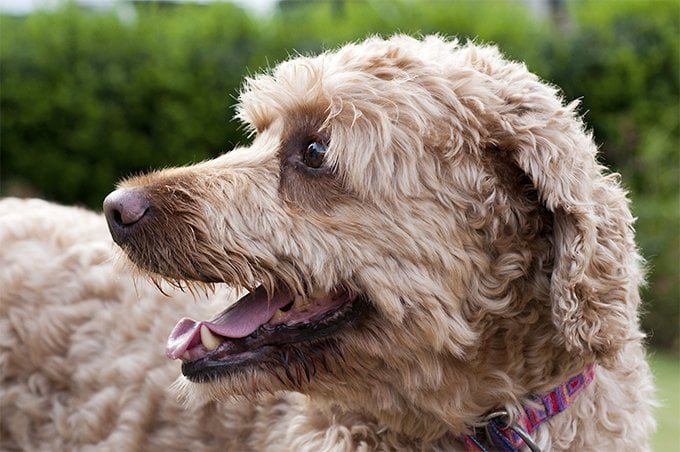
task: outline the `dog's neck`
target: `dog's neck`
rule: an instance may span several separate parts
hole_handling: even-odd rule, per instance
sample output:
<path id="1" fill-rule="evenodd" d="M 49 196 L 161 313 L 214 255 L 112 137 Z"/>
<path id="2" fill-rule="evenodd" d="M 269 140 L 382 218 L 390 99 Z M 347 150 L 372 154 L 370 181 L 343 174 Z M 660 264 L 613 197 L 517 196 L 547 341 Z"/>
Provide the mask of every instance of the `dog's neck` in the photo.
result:
<path id="1" fill-rule="evenodd" d="M 412 441 L 420 443 L 461 443 L 470 450 L 486 450 L 484 445 L 487 438 L 496 438 L 496 442 L 492 442 L 492 449 L 508 441 L 519 449 L 525 444 L 515 428 L 519 428 L 520 432 L 531 436 L 538 425 L 568 409 L 570 405 L 594 378 L 594 366 L 588 365 L 579 373 L 571 376 L 547 391 L 523 394 L 515 399 L 492 404 L 475 414 L 465 414 L 471 406 L 486 405 L 476 403 L 472 394 L 466 400 L 442 399 L 440 406 L 431 406 L 427 409 L 406 403 L 391 410 L 377 409 L 378 401 L 364 399 L 362 404 L 351 402 L 353 408 L 349 409 L 345 403 L 312 400 L 313 406 L 329 419 L 350 425 L 358 419 L 365 423 L 375 424 L 379 428 L 385 429 L 386 434 L 407 442 Z M 475 437 L 475 431 L 487 431 L 483 429 L 491 430 L 491 434 Z M 505 413 L 501 416 L 489 417 L 490 413 Z M 482 446 L 476 449 L 476 445 Z"/>
<path id="2" fill-rule="evenodd" d="M 433 441 L 446 436 L 458 438 L 470 431 L 470 427 L 479 423 L 484 416 L 492 411 L 519 409 L 518 401 L 525 400 L 527 396 L 546 394 L 586 368 L 588 363 L 585 357 L 571 355 L 548 341 L 542 344 L 528 342 L 521 348 L 516 347 L 514 351 L 518 355 L 510 355 L 503 343 L 506 339 L 502 321 L 498 321 L 497 334 L 489 334 L 481 343 L 473 358 L 468 362 L 449 356 L 432 357 L 442 364 L 442 384 L 438 387 L 426 386 L 422 382 L 407 380 L 412 371 L 405 370 L 402 380 L 396 378 L 391 381 L 375 381 L 375 387 L 346 387 L 335 389 L 332 399 L 328 399 L 328 392 L 311 394 L 313 402 L 322 407 L 333 416 L 360 416 L 399 435 L 425 442 Z M 528 327 L 534 333 L 531 337 L 550 337 L 550 324 L 538 322 Z M 377 376 L 382 373 L 378 363 L 374 369 L 363 370 Z M 533 355 L 552 358 L 542 361 L 536 360 L 531 364 Z"/>

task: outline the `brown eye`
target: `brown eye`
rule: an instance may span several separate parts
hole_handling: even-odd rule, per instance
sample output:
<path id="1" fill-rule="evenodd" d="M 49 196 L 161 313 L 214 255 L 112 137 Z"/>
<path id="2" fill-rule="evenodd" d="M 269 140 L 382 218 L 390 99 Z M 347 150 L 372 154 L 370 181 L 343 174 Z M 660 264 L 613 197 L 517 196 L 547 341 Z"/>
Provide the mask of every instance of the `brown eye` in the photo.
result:
<path id="1" fill-rule="evenodd" d="M 325 145 L 315 141 L 309 144 L 303 153 L 302 159 L 305 165 L 311 168 L 318 168 L 322 165 L 327 149 Z"/>

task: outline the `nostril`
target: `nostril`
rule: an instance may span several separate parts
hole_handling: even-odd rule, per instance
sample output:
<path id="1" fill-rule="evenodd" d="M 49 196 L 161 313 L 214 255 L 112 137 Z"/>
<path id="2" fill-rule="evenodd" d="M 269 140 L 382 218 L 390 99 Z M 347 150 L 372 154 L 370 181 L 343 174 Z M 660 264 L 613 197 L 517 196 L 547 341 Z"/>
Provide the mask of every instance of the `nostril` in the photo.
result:
<path id="1" fill-rule="evenodd" d="M 122 216 L 119 210 L 115 209 L 113 211 L 113 217 L 114 221 L 118 224 L 123 225 L 124 223 L 122 219 Z"/>

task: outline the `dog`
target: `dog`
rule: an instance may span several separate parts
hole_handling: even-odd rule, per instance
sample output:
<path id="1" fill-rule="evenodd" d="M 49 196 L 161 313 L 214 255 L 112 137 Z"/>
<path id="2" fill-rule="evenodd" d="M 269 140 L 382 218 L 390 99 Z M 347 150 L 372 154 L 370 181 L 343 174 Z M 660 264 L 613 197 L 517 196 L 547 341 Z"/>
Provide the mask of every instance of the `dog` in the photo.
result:
<path id="1" fill-rule="evenodd" d="M 104 216 L 40 201 L 4 200 L 0 206 L 1 285 L 0 360 L 2 371 L 2 446 L 9 450 L 547 450 L 647 450 L 653 429 L 653 386 L 638 319 L 644 265 L 634 242 L 633 221 L 619 178 L 597 163 L 596 146 L 578 113 L 578 102 L 564 103 L 558 91 L 492 47 L 429 36 L 419 39 L 399 35 L 386 39 L 375 37 L 312 57 L 298 56 L 244 82 L 236 114 L 252 135 L 252 143 L 205 162 L 129 178 L 104 200 Z"/>

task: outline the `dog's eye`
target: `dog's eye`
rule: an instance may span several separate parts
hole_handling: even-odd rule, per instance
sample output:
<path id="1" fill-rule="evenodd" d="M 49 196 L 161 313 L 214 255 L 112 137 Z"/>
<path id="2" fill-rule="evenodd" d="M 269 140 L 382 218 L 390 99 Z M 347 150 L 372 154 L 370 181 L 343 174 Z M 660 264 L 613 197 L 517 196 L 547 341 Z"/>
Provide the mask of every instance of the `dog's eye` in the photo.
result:
<path id="1" fill-rule="evenodd" d="M 305 165 L 311 168 L 318 168 L 322 165 L 327 149 L 327 147 L 323 144 L 315 141 L 315 142 L 310 143 L 304 151 L 302 158 Z"/>

